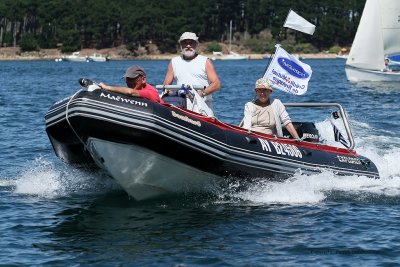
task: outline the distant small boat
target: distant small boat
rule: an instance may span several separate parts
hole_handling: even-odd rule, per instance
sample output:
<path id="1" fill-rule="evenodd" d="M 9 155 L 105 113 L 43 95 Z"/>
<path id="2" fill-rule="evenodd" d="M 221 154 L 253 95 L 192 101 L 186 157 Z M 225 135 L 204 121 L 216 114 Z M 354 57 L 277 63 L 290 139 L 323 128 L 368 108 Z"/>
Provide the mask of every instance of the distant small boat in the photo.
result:
<path id="1" fill-rule="evenodd" d="M 348 55 L 338 54 L 337 53 L 336 58 L 341 59 L 347 59 L 348 57 Z"/>
<path id="2" fill-rule="evenodd" d="M 231 50 L 229 54 L 224 54 L 221 52 L 213 52 L 213 60 L 242 60 L 249 59 L 249 56 L 245 55 L 241 55 L 232 51 Z"/>
<path id="3" fill-rule="evenodd" d="M 109 60 L 110 59 L 106 56 L 102 56 L 104 55 L 93 53 L 95 54 L 93 54 L 87 58 L 90 59 L 88 60 L 95 62 L 105 62 Z"/>
<path id="4" fill-rule="evenodd" d="M 229 54 L 224 54 L 221 52 L 213 52 L 213 56 L 214 55 L 212 59 L 215 60 L 242 60 L 249 59 L 249 56 L 245 55 L 241 55 L 231 50 L 232 36 L 232 19 L 230 22 L 229 45 Z"/>
<path id="5" fill-rule="evenodd" d="M 341 59 L 347 59 L 348 57 L 348 52 L 347 48 L 341 48 L 339 52 L 337 53 L 336 58 Z"/>
<path id="6" fill-rule="evenodd" d="M 67 61 L 76 62 L 87 62 L 88 60 L 89 59 L 85 56 L 81 56 L 79 52 L 75 52 L 71 55 L 63 57 L 63 60 Z"/>

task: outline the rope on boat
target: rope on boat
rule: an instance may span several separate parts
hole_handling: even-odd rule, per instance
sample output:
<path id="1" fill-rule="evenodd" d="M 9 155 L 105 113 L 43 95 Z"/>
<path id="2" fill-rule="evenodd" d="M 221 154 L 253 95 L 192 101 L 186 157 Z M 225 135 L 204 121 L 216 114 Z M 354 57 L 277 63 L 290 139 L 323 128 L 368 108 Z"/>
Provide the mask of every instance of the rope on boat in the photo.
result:
<path id="1" fill-rule="evenodd" d="M 69 115 L 69 106 L 71 102 L 78 93 L 82 91 L 82 88 L 72 95 L 66 106 L 66 110 L 65 117 L 67 122 L 71 129 L 78 139 L 82 144 L 83 145 L 85 150 L 87 150 L 87 147 L 83 140 L 82 140 L 78 134 L 74 129 L 71 123 L 70 124 L 68 113 Z"/>

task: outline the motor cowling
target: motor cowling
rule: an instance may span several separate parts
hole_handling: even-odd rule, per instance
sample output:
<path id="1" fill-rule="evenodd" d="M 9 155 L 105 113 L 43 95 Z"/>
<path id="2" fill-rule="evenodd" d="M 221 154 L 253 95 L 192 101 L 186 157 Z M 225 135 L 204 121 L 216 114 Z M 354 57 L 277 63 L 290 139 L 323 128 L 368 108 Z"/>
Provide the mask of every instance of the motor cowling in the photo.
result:
<path id="1" fill-rule="evenodd" d="M 293 122 L 293 125 L 297 132 L 300 138 L 304 141 L 318 143 L 319 141 L 319 136 L 320 138 L 319 132 L 314 123 L 310 122 Z M 285 129 L 283 129 L 283 136 L 288 138 L 292 138 L 289 132 Z"/>

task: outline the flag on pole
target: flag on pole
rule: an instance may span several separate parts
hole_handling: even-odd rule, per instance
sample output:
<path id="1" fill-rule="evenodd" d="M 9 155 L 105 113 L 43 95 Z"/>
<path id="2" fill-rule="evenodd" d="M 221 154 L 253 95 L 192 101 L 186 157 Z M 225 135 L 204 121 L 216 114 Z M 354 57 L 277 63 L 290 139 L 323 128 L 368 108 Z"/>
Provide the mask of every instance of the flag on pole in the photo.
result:
<path id="1" fill-rule="evenodd" d="M 344 137 L 337 126 L 336 126 L 332 120 L 331 119 L 331 123 L 333 128 L 334 134 L 334 138 L 336 142 L 339 142 L 347 148 L 351 147 L 350 146 L 348 143 L 348 142 Z"/>
<path id="2" fill-rule="evenodd" d="M 273 83 L 273 88 L 281 90 L 296 95 L 301 95 L 305 94 L 308 88 L 308 83 L 310 79 L 312 74 L 312 70 L 310 66 L 300 61 L 299 59 L 285 51 L 279 44 L 276 45 L 277 49 L 263 77 L 269 80 Z"/>
<path id="3" fill-rule="evenodd" d="M 299 31 L 312 35 L 314 35 L 313 34 L 315 30 L 315 25 L 312 24 L 306 20 L 295 12 L 291 10 L 290 10 L 288 15 L 284 24 L 284 27 L 286 27 Z"/>

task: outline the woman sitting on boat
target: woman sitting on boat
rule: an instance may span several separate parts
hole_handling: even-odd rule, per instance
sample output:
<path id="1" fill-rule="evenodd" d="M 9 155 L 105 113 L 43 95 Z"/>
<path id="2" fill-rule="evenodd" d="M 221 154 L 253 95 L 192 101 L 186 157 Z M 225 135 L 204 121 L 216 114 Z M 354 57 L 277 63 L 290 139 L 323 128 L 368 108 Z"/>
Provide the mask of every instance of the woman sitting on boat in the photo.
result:
<path id="1" fill-rule="evenodd" d="M 243 128 L 263 133 L 280 136 L 283 137 L 282 126 L 285 127 L 294 139 L 299 139 L 299 135 L 293 125 L 285 107 L 279 99 L 270 99 L 269 97 L 273 90 L 271 81 L 264 78 L 262 78 L 257 80 L 255 85 L 256 99 L 245 104 L 243 124 Z"/>

